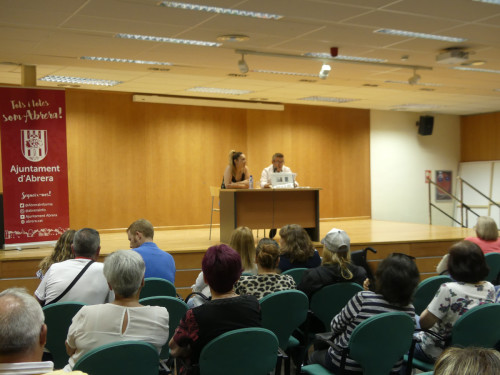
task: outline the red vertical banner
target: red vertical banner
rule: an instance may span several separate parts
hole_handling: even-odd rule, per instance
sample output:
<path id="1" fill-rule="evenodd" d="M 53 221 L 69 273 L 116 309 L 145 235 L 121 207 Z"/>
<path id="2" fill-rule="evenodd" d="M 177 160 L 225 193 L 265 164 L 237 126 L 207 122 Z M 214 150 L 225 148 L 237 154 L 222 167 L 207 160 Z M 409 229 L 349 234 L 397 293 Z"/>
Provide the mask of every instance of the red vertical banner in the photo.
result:
<path id="1" fill-rule="evenodd" d="M 69 226 L 66 126 L 65 103 L 65 92 L 61 90 L 10 88 L 0 88 L 0 114 L 4 215 L 5 247 L 16 247 L 23 244 L 35 243 L 56 240 Z"/>

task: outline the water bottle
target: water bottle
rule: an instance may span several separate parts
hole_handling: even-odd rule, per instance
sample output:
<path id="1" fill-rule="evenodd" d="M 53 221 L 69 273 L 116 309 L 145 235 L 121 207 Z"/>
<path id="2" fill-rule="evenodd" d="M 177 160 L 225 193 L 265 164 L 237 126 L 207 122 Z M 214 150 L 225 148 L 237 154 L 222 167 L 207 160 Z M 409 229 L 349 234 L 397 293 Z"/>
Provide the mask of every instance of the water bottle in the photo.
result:
<path id="1" fill-rule="evenodd" d="M 250 175 L 249 180 L 249 189 L 253 189 L 253 177 L 254 176 Z"/>

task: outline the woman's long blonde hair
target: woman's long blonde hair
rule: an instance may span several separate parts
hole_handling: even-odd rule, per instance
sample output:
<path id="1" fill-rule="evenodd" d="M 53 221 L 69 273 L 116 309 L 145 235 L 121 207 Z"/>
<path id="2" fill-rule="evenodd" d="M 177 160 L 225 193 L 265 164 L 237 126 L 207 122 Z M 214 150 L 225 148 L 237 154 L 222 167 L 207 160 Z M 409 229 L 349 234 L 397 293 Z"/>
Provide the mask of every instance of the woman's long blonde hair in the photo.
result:
<path id="1" fill-rule="evenodd" d="M 229 165 L 231 168 L 231 172 L 232 176 L 236 176 L 236 171 L 235 162 L 243 153 L 244 152 L 234 151 L 236 150 L 231 150 L 229 154 Z"/>
<path id="2" fill-rule="evenodd" d="M 351 264 L 350 257 L 350 251 L 335 252 L 335 253 L 328 250 L 324 247 L 323 253 L 322 266 L 331 265 L 338 265 L 341 271 L 341 275 L 344 279 L 349 280 L 353 278 L 353 274 L 348 266 Z"/>
<path id="3" fill-rule="evenodd" d="M 256 251 L 255 248 L 255 242 L 251 228 L 245 227 L 238 227 L 232 232 L 230 240 L 230 247 L 237 251 L 240 255 L 242 264 L 244 271 L 255 270 L 255 263 L 254 263 Z"/>
<path id="4" fill-rule="evenodd" d="M 52 253 L 44 258 L 39 265 L 42 274 L 45 274 L 52 264 L 64 261 L 65 260 L 74 258 L 71 247 L 76 231 L 71 229 L 66 231 L 62 234 L 58 240 Z"/>

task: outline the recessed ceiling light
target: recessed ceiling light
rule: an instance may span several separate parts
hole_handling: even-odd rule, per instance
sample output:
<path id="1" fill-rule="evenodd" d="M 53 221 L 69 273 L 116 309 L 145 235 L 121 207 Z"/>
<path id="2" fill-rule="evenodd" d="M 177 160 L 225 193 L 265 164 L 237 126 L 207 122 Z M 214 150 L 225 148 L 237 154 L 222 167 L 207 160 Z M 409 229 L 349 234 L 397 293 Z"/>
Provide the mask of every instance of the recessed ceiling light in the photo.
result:
<path id="1" fill-rule="evenodd" d="M 344 103 L 361 100 L 359 99 L 346 98 L 330 97 L 315 96 L 311 96 L 309 97 L 299 98 L 299 100 L 312 101 L 332 102 L 339 103 Z"/>
<path id="2" fill-rule="evenodd" d="M 265 19 L 270 19 L 279 20 L 284 16 L 275 14 L 261 12 L 257 12 L 241 10 L 226 8 L 211 6 L 168 1 L 161 1 L 158 5 L 166 7 L 207 12 L 228 15 L 232 15 L 249 17 Z"/>
<path id="3" fill-rule="evenodd" d="M 312 77 L 316 77 L 319 75 L 315 74 L 308 73 L 290 72 L 278 71 L 270 70 L 266 70 L 254 69 L 256 70 L 251 70 L 251 72 L 259 73 L 263 73 L 281 75 L 301 76 Z"/>
<path id="4" fill-rule="evenodd" d="M 500 0 L 473 0 L 473 1 L 486 3 L 500 5 Z"/>
<path id="5" fill-rule="evenodd" d="M 345 61 L 350 61 L 371 62 L 378 62 L 382 63 L 383 62 L 387 62 L 387 60 L 385 59 L 373 58 L 362 57 L 350 56 L 342 55 L 338 55 L 334 57 L 327 53 L 311 52 L 307 53 L 305 53 L 304 56 L 308 56 L 320 58 L 328 58 Z"/>
<path id="6" fill-rule="evenodd" d="M 158 42 L 162 42 L 178 44 L 190 45 L 203 46 L 214 47 L 218 47 L 222 45 L 221 43 L 193 40 L 162 37 L 143 35 L 120 33 L 115 35 L 115 37 L 120 38 L 137 40 Z"/>
<path id="7" fill-rule="evenodd" d="M 60 76 L 54 75 L 48 75 L 39 79 L 40 81 L 65 83 L 76 84 L 96 85 L 101 86 L 114 86 L 123 83 L 122 81 L 110 80 L 96 79 L 77 77 Z"/>
<path id="8" fill-rule="evenodd" d="M 87 56 L 83 56 L 79 58 L 83 60 L 99 61 L 110 62 L 131 63 L 138 64 L 155 65 L 170 66 L 174 64 L 167 62 L 150 61 L 140 60 L 125 59 L 117 58 L 101 57 Z"/>
<path id="9" fill-rule="evenodd" d="M 254 92 L 250 90 L 228 89 L 221 88 L 205 87 L 196 87 L 188 89 L 186 91 L 195 92 L 214 93 L 230 95 L 239 95 L 246 94 Z"/>
<path id="10" fill-rule="evenodd" d="M 419 110 L 432 110 L 440 108 L 441 107 L 436 105 L 420 104 L 413 104 L 409 103 L 411 104 L 405 104 L 397 105 L 390 108 L 393 110 L 399 111 L 408 110 L 416 111 Z"/>
<path id="11" fill-rule="evenodd" d="M 474 68 L 459 66 L 455 66 L 457 67 L 451 67 L 451 69 L 466 71 L 482 72 L 487 73 L 491 73 L 500 74 L 500 70 L 485 69 L 479 68 Z"/>
<path id="12" fill-rule="evenodd" d="M 222 35 L 217 37 L 217 41 L 224 42 L 241 42 L 246 41 L 250 39 L 250 37 L 246 35 L 234 34 L 228 34 L 226 35 Z"/>
<path id="13" fill-rule="evenodd" d="M 427 39 L 444 41 L 451 42 L 463 42 L 468 39 L 462 38 L 445 36 L 433 34 L 429 34 L 402 30 L 390 29 L 379 29 L 374 31 L 374 33 L 379 33 L 398 36 Z"/>

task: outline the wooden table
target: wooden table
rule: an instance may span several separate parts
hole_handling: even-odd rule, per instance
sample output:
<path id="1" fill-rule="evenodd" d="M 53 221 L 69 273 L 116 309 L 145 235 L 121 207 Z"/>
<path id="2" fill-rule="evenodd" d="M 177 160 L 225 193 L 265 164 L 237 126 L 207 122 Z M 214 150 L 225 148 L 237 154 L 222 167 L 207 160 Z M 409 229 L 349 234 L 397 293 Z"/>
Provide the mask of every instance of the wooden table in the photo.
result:
<path id="1" fill-rule="evenodd" d="M 305 228 L 312 228 L 308 231 L 313 241 L 319 241 L 319 194 L 320 188 L 297 188 L 293 189 L 221 189 L 220 194 L 220 242 L 229 243 L 232 231 L 239 226 L 246 226 L 252 229 L 279 228 L 288 224 L 298 224 Z"/>

